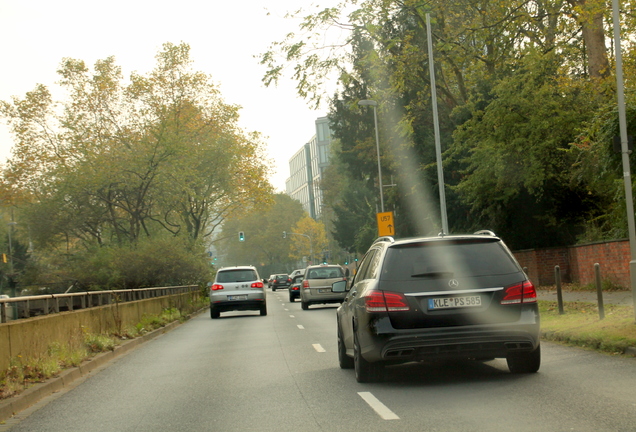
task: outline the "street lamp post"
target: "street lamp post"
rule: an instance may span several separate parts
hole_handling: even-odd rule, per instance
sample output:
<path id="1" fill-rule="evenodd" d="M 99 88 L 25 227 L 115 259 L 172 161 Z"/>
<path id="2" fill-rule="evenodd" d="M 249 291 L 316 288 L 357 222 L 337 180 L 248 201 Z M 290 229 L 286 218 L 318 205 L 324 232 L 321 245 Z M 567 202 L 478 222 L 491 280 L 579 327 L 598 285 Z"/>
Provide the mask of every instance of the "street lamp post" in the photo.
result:
<path id="1" fill-rule="evenodd" d="M 14 222 L 10 222 L 8 223 L 9 257 L 10 271 L 9 276 L 11 291 L 11 296 L 15 298 L 17 293 L 16 290 L 16 284 L 14 278 L 15 277 L 14 272 L 14 266 L 12 246 L 12 233 L 13 227 L 18 223 Z M 14 309 L 14 318 L 16 315 L 16 310 Z M 14 304 L 14 308 L 18 305 Z"/>
<path id="2" fill-rule="evenodd" d="M 432 40 L 430 20 L 430 14 L 426 14 L 427 37 L 427 41 L 429 57 L 429 66 L 432 106 L 433 111 L 436 155 L 439 193 L 440 199 L 440 210 L 442 229 L 442 234 L 448 234 L 449 230 L 448 228 L 446 204 L 443 170 L 441 151 L 441 143 L 437 105 L 435 73 L 433 54 Z"/>
<path id="3" fill-rule="evenodd" d="M 383 189 L 383 185 L 381 167 L 380 155 L 379 136 L 377 120 L 377 107 L 378 103 L 373 100 L 360 100 L 357 105 L 364 106 L 372 106 L 374 111 L 374 118 L 375 132 L 377 153 L 377 157 L 379 178 L 380 200 L 382 213 L 384 213 Z"/>
<path id="4" fill-rule="evenodd" d="M 12 233 L 13 227 L 18 223 L 14 222 L 9 222 L 8 224 L 9 230 L 8 228 L 9 251 L 10 269 L 10 273 L 13 274 L 14 268 L 13 262 L 12 241 Z"/>
<path id="5" fill-rule="evenodd" d="M 612 0 L 613 24 L 616 66 L 617 94 L 617 100 L 619 116 L 619 127 L 621 146 L 623 174 L 627 215 L 628 230 L 630 250 L 630 261 L 629 265 L 630 273 L 630 282 L 635 312 L 636 310 L 636 223 L 634 219 L 634 208 L 632 190 L 631 170 L 629 156 L 631 152 L 628 147 L 627 122 L 625 109 L 624 84 L 622 65 L 622 55 L 620 33 L 620 17 L 619 0 Z"/>

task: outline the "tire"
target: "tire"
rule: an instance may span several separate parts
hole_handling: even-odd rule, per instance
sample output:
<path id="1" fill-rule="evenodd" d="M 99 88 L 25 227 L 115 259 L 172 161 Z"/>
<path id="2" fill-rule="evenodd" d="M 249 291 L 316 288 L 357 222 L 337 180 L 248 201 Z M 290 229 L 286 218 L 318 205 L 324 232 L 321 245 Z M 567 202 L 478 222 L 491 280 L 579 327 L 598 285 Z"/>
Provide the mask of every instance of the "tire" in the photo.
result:
<path id="1" fill-rule="evenodd" d="M 275 292 L 276 291 L 276 287 L 272 287 L 272 291 Z"/>
<path id="2" fill-rule="evenodd" d="M 266 316 L 267 314 L 267 307 L 268 306 L 264 305 L 260 307 L 260 315 L 262 316 Z"/>
<path id="3" fill-rule="evenodd" d="M 365 360 L 362 356 L 360 346 L 357 335 L 354 330 L 354 358 L 353 358 L 356 380 L 359 383 L 370 383 L 378 381 L 381 375 L 382 363 L 372 363 Z"/>
<path id="4" fill-rule="evenodd" d="M 220 317 L 220 313 L 219 310 L 213 307 L 210 307 L 210 311 L 211 319 L 217 319 Z"/>
<path id="5" fill-rule="evenodd" d="M 511 373 L 518 374 L 536 373 L 539 370 L 541 362 L 541 357 L 540 344 L 534 351 L 530 352 L 517 353 L 509 354 L 506 358 L 509 369 Z"/>
<path id="6" fill-rule="evenodd" d="M 291 302 L 295 302 L 295 298 L 290 295 L 289 300 Z"/>
<path id="7" fill-rule="evenodd" d="M 337 336 L 338 346 L 338 353 L 339 365 L 341 369 L 350 369 L 354 368 L 354 359 L 350 357 L 346 354 L 346 349 L 339 325 L 338 326 L 338 332 Z"/>
<path id="8" fill-rule="evenodd" d="M 302 310 L 308 310 L 309 304 L 301 300 L 301 306 Z"/>

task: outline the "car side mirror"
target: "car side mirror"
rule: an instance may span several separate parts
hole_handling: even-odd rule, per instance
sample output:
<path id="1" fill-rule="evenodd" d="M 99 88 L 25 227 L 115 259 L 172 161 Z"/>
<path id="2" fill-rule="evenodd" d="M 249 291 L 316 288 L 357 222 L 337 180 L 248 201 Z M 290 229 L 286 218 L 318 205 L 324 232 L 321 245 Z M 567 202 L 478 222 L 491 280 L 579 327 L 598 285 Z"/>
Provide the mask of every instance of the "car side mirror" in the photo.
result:
<path id="1" fill-rule="evenodd" d="M 342 293 L 347 291 L 347 282 L 346 280 L 342 280 L 336 282 L 332 284 L 332 292 L 337 293 Z"/>

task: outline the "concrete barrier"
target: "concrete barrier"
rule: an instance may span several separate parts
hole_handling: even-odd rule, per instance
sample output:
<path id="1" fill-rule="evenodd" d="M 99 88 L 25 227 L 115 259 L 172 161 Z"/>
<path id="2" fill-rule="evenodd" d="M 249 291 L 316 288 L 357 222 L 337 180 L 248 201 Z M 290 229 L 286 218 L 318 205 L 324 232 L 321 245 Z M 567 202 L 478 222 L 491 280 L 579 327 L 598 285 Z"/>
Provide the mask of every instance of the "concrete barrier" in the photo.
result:
<path id="1" fill-rule="evenodd" d="M 83 341 L 85 333 L 98 334 L 109 334 L 120 333 L 128 327 L 133 326 L 140 322 L 145 315 L 158 315 L 167 308 L 174 307 L 181 309 L 184 305 L 193 300 L 194 293 L 179 294 L 123 303 L 119 303 L 75 311 L 43 316 L 0 324 L 0 370 L 6 370 L 10 365 L 11 359 L 20 356 L 25 359 L 38 357 L 44 354 L 52 343 L 59 343 L 63 345 L 79 346 Z"/>

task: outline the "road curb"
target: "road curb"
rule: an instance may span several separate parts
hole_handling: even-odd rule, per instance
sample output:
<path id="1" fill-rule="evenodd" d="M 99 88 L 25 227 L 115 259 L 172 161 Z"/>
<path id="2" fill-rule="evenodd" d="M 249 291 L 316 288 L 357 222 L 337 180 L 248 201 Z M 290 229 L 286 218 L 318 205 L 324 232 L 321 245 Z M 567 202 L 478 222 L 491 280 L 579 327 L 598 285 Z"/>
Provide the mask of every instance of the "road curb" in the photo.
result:
<path id="1" fill-rule="evenodd" d="M 5 421 L 20 412 L 30 407 L 49 395 L 60 391 L 68 387 L 77 380 L 88 375 L 92 372 L 110 362 L 116 358 L 120 357 L 130 352 L 140 345 L 157 337 L 173 329 L 182 324 L 179 320 L 134 339 L 125 342 L 118 346 L 112 351 L 101 353 L 85 361 L 77 367 L 67 369 L 61 372 L 56 376 L 41 383 L 37 383 L 13 397 L 0 401 L 0 423 Z M 205 308 L 190 315 L 189 319 L 204 312 Z"/>

